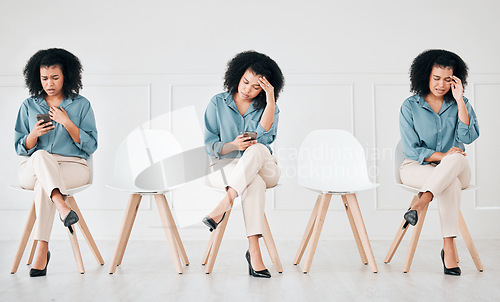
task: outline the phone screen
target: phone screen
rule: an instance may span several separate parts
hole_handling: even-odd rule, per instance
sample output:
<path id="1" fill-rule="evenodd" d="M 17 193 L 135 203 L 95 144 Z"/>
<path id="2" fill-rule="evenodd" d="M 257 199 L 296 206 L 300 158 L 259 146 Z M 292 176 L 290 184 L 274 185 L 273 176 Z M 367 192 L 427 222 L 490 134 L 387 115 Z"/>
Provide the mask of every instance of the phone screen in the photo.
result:
<path id="1" fill-rule="evenodd" d="M 37 114 L 36 118 L 37 118 L 38 122 L 39 120 L 43 120 L 43 123 L 51 122 L 51 119 L 49 114 Z M 46 126 L 44 127 L 46 127 L 50 126 L 48 125 Z"/>
<path id="2" fill-rule="evenodd" d="M 253 140 L 255 140 L 257 137 L 257 133 L 255 132 L 246 131 L 243 133 L 243 137 L 249 137 Z"/>

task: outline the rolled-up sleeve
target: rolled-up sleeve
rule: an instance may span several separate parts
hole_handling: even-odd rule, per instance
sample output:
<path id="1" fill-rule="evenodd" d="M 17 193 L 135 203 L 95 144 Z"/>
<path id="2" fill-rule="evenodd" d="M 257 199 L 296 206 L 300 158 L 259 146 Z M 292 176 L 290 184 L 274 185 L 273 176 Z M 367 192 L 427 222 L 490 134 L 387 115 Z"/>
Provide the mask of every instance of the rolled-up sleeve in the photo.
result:
<path id="1" fill-rule="evenodd" d="M 276 104 L 275 111 L 273 121 L 271 128 L 267 131 L 262 127 L 260 123 L 259 123 L 256 131 L 257 133 L 257 142 L 261 143 L 265 145 L 268 145 L 274 142 L 275 139 L 277 134 L 277 130 L 279 119 L 279 114 L 280 110 Z"/>
<path id="2" fill-rule="evenodd" d="M 409 102 L 404 102 L 401 107 L 399 120 L 401 137 L 404 153 L 407 158 L 417 161 L 421 164 L 426 164 L 425 159 L 431 156 L 435 151 L 426 147 L 421 145 L 421 142 L 418 135 L 415 130 L 414 125 L 412 110 Z"/>
<path id="3" fill-rule="evenodd" d="M 98 144 L 97 130 L 96 126 L 94 113 L 88 101 L 86 105 L 82 108 L 81 119 L 79 130 L 80 143 L 74 142 L 77 147 L 84 152 L 90 155 L 90 154 L 94 153 L 97 148 Z"/>
<path id="4" fill-rule="evenodd" d="M 30 132 L 29 123 L 28 109 L 26 103 L 23 103 L 20 108 L 17 117 L 15 127 L 15 149 L 17 154 L 23 156 L 28 156 L 32 154 L 37 148 L 37 144 L 32 148 L 27 150 L 25 147 L 26 145 L 26 139 Z"/>
<path id="5" fill-rule="evenodd" d="M 221 155 L 223 144 L 225 143 L 221 142 L 219 130 L 218 115 L 214 96 L 211 100 L 205 112 L 204 118 L 205 124 L 205 133 L 204 137 L 206 150 L 208 154 L 213 156 L 219 160 Z"/>
<path id="6" fill-rule="evenodd" d="M 468 101 L 464 97 L 465 104 L 468 112 L 469 118 L 469 125 L 464 124 L 464 123 L 458 119 L 457 126 L 455 131 L 456 135 L 455 139 L 462 143 L 469 144 L 476 140 L 479 136 L 479 126 L 476 115 L 473 108 Z"/>

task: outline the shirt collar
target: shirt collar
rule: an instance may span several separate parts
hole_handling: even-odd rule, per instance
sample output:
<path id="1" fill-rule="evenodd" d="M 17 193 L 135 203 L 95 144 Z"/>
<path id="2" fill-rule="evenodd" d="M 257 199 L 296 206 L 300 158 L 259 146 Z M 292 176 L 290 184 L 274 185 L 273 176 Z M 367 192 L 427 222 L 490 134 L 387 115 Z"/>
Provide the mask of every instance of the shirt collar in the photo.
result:
<path id="1" fill-rule="evenodd" d="M 39 95 L 35 97 L 35 101 L 38 105 L 47 109 L 47 110 L 49 109 L 48 105 L 43 96 L 44 95 Z M 65 97 L 62 101 L 59 107 L 65 108 L 70 104 L 73 102 L 73 98 L 69 97 Z"/>
<path id="2" fill-rule="evenodd" d="M 224 100 L 227 106 L 229 107 L 239 114 L 241 114 L 240 113 L 230 92 L 225 92 Z M 257 110 L 255 108 L 253 105 L 253 100 L 252 102 L 247 110 L 243 115 L 243 117 L 244 117 Z"/>
<path id="3" fill-rule="evenodd" d="M 423 96 L 419 95 L 417 101 L 417 102 L 421 107 L 430 111 L 434 112 L 432 108 L 430 106 L 425 100 Z M 440 115 L 445 111 L 451 106 L 452 106 L 454 102 L 452 101 L 449 102 L 443 101 L 443 103 L 439 113 L 437 114 Z"/>

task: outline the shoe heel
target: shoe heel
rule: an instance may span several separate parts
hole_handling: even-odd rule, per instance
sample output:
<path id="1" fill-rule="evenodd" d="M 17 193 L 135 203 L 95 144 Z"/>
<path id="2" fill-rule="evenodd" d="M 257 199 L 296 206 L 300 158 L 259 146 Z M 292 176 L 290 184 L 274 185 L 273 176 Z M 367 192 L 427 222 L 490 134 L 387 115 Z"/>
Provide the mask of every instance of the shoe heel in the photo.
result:
<path id="1" fill-rule="evenodd" d="M 252 275 L 252 269 L 250 265 L 249 268 L 249 275 Z"/>

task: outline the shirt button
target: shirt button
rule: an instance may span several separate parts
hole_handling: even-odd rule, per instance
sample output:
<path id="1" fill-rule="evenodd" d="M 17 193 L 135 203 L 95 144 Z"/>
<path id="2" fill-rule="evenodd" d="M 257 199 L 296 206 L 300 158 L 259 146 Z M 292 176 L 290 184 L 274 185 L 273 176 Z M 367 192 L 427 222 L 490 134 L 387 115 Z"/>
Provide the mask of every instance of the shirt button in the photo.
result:
<path id="1" fill-rule="evenodd" d="M 437 145 L 440 145 L 440 143 L 437 143 Z"/>
<path id="2" fill-rule="evenodd" d="M 441 132 L 441 129 L 439 129 L 438 132 Z"/>

